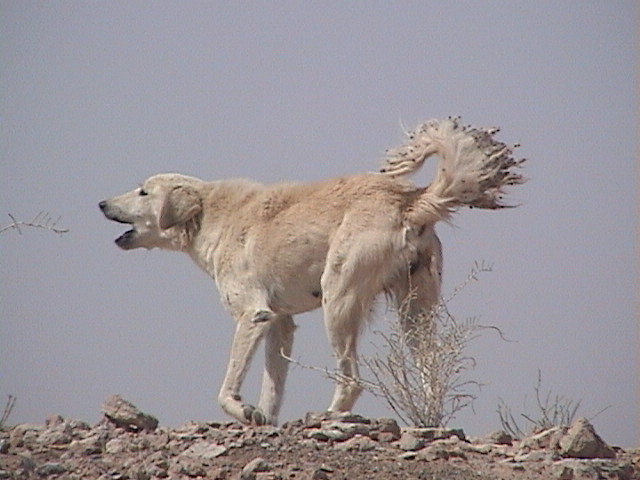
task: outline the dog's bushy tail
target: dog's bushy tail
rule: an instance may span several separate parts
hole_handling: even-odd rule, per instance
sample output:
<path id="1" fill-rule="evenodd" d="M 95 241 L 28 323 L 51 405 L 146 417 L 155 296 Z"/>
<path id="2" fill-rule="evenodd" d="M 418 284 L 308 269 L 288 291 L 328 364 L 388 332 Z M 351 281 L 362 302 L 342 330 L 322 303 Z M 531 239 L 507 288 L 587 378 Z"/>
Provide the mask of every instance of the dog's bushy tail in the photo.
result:
<path id="1" fill-rule="evenodd" d="M 502 202 L 505 187 L 524 183 L 525 179 L 517 170 L 524 163 L 525 159 L 515 160 L 512 155 L 517 145 L 511 147 L 493 138 L 500 129 L 496 128 L 487 129 L 460 125 L 459 118 L 450 118 L 444 121 L 431 120 L 418 126 L 414 131 L 408 133 L 409 142 L 401 147 L 387 151 L 387 159 L 380 172 L 386 175 L 397 177 L 408 177 L 421 168 L 427 158 L 436 153 L 440 158 L 436 178 L 417 199 L 407 213 L 408 222 L 415 225 L 421 225 L 440 220 L 447 220 L 454 211 L 462 206 L 490 209 L 510 207 Z"/>

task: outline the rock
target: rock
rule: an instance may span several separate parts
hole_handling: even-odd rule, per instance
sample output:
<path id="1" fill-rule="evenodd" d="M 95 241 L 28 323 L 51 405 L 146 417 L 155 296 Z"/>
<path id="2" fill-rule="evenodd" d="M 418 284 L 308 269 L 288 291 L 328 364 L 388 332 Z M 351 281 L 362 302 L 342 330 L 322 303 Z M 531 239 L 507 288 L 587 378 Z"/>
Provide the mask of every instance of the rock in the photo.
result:
<path id="1" fill-rule="evenodd" d="M 400 459 L 405 460 L 412 460 L 416 458 L 417 456 L 417 452 L 415 451 L 408 451 L 398 455 L 399 460 Z"/>
<path id="2" fill-rule="evenodd" d="M 516 462 L 533 462 L 552 461 L 558 458 L 557 455 L 554 457 L 553 451 L 535 450 L 527 453 L 519 453 L 515 455 L 514 460 Z"/>
<path id="3" fill-rule="evenodd" d="M 423 439 L 416 437 L 412 432 L 408 431 L 404 431 L 401 436 L 398 446 L 401 450 L 408 451 L 415 451 L 420 449 L 424 447 L 425 443 Z"/>
<path id="4" fill-rule="evenodd" d="M 351 412 L 309 412 L 305 415 L 304 424 L 305 428 L 319 428 L 323 422 L 330 421 L 335 421 L 343 423 L 349 423 L 372 424 L 371 420 L 358 414 L 355 414 Z"/>
<path id="5" fill-rule="evenodd" d="M 223 455 L 227 452 L 227 447 L 206 441 L 198 441 L 185 450 L 180 456 L 184 456 L 196 458 L 200 458 L 204 460 L 211 460 Z"/>
<path id="6" fill-rule="evenodd" d="M 311 428 L 306 431 L 305 434 L 306 437 L 311 439 L 320 441 L 325 442 L 329 440 L 329 437 L 319 428 Z"/>
<path id="7" fill-rule="evenodd" d="M 241 472 L 240 477 L 241 480 L 256 480 L 258 473 L 262 472 L 266 472 L 270 469 L 270 465 L 261 457 L 258 457 L 253 460 L 245 465 Z"/>
<path id="8" fill-rule="evenodd" d="M 574 424 L 560 440 L 560 454 L 565 457 L 590 459 L 597 458 L 615 458 L 615 451 L 602 440 L 596 432 L 594 428 L 586 418 L 580 418 Z"/>
<path id="9" fill-rule="evenodd" d="M 114 395 L 105 401 L 102 407 L 102 411 L 107 419 L 118 427 L 131 431 L 138 431 L 145 430 L 152 431 L 156 429 L 158 425 L 158 420 L 153 416 L 143 413 L 134 405 L 118 395 Z"/>
<path id="10" fill-rule="evenodd" d="M 321 465 L 320 467 L 315 469 L 312 474 L 311 476 L 311 480 L 328 480 L 331 478 L 329 474 L 333 474 L 335 470 L 331 467 L 325 466 L 326 465 Z"/>
<path id="11" fill-rule="evenodd" d="M 330 416 L 331 420 L 336 420 L 343 423 L 366 424 L 370 424 L 372 420 L 361 415 L 350 412 L 333 412 Z"/>
<path id="12" fill-rule="evenodd" d="M 31 447 L 35 445 L 39 437 L 46 429 L 44 425 L 26 424 L 16 425 L 11 431 L 10 436 L 10 444 L 11 448 L 27 447 Z"/>
<path id="13" fill-rule="evenodd" d="M 527 437 L 520 442 L 520 449 L 525 452 L 531 450 L 546 449 L 559 450 L 559 440 L 566 434 L 567 428 L 565 427 L 553 427 Z"/>
<path id="14" fill-rule="evenodd" d="M 473 443 L 489 444 L 500 445 L 512 445 L 514 440 L 512 436 L 503 430 L 498 430 L 500 431 L 495 431 L 485 436 L 478 439 L 475 439 Z"/>
<path id="15" fill-rule="evenodd" d="M 206 475 L 206 469 L 199 459 L 188 457 L 180 457 L 174 460 L 169 469 L 169 477 L 174 478 L 179 477 L 184 474 L 190 477 L 202 477 Z"/>
<path id="16" fill-rule="evenodd" d="M 102 432 L 87 437 L 81 440 L 76 440 L 72 441 L 69 447 L 70 451 L 88 455 L 97 454 L 101 453 L 105 447 L 107 440 L 106 433 Z"/>
<path id="17" fill-rule="evenodd" d="M 453 457 L 465 459 L 467 454 L 456 444 L 450 444 L 442 442 L 436 442 L 422 449 L 417 452 L 417 458 L 420 460 L 429 461 L 433 461 L 442 459 L 447 460 Z"/>
<path id="18" fill-rule="evenodd" d="M 634 479 L 634 470 L 633 466 L 627 463 L 617 464 L 611 461 L 598 459 L 564 459 L 554 463 L 551 468 L 551 473 L 554 478 L 558 480 L 572 480 L 603 479 L 608 478 L 620 480 L 630 480 Z"/>
<path id="19" fill-rule="evenodd" d="M 43 477 L 62 474 L 67 472 L 67 470 L 64 466 L 59 463 L 55 462 L 48 462 L 36 468 L 36 472 L 38 475 Z"/>
<path id="20" fill-rule="evenodd" d="M 377 447 L 377 442 L 366 436 L 358 434 L 346 441 L 339 443 L 334 446 L 334 449 L 342 451 L 359 451 L 363 452 L 372 450 Z"/>
<path id="21" fill-rule="evenodd" d="M 38 438 L 38 443 L 45 445 L 65 445 L 71 443 L 72 438 L 69 432 L 68 434 L 65 428 L 64 429 L 65 424 L 59 424 L 56 428 L 52 429 L 48 429 L 41 433 Z"/>
<path id="22" fill-rule="evenodd" d="M 45 423 L 46 427 L 50 428 L 54 428 L 63 424 L 64 423 L 64 419 L 61 415 L 57 414 L 54 414 L 50 415 L 46 418 Z"/>
<path id="23" fill-rule="evenodd" d="M 304 427 L 309 428 L 319 428 L 321 425 L 321 423 L 329 418 L 329 412 L 307 412 L 304 419 Z"/>
<path id="24" fill-rule="evenodd" d="M 370 427 L 367 423 L 353 422 L 347 422 L 332 420 L 321 422 L 321 429 L 320 431 L 330 439 L 336 441 L 344 441 L 354 437 L 356 435 L 369 435 L 370 431 Z"/>
<path id="25" fill-rule="evenodd" d="M 321 469 L 317 469 L 312 473 L 311 480 L 329 480 L 330 478 L 327 472 Z"/>
<path id="26" fill-rule="evenodd" d="M 563 462 L 556 462 L 551 469 L 551 473 L 553 477 L 558 480 L 574 480 L 574 473 L 573 468 L 569 465 Z"/>
<path id="27" fill-rule="evenodd" d="M 462 429 L 456 429 L 436 428 L 429 427 L 425 428 L 411 428 L 406 430 L 410 432 L 416 437 L 423 439 L 427 442 L 430 442 L 435 440 L 446 439 L 454 436 L 459 438 L 460 440 L 465 441 L 466 437 Z"/>
<path id="28" fill-rule="evenodd" d="M 389 418 L 381 418 L 376 423 L 376 428 L 378 432 L 379 436 L 381 440 L 387 442 L 396 440 L 400 439 L 401 435 L 401 430 L 396 420 Z M 388 434 L 390 435 L 383 435 Z"/>
<path id="29" fill-rule="evenodd" d="M 130 441 L 126 439 L 120 438 L 114 438 L 106 442 L 104 450 L 107 454 L 117 455 L 128 451 L 130 447 Z"/>

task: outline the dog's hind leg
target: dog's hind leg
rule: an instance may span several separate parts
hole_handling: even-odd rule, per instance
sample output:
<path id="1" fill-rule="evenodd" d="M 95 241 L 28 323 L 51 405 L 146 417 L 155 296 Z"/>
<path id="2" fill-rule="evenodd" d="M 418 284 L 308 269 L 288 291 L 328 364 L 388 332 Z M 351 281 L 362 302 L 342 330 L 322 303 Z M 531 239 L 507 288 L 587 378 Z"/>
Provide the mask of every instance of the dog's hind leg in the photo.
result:
<path id="1" fill-rule="evenodd" d="M 279 412 L 283 400 L 285 383 L 287 375 L 294 337 L 294 331 L 296 327 L 291 316 L 285 315 L 278 315 L 270 320 L 269 328 L 265 336 L 265 367 L 259 404 L 259 410 L 266 416 L 266 423 L 276 425 Z"/>
<path id="2" fill-rule="evenodd" d="M 368 264 L 362 260 L 367 243 L 351 238 L 345 235 L 347 241 L 336 240 L 337 248 L 328 254 L 327 265 L 321 280 L 323 295 L 323 305 L 326 330 L 336 358 L 339 377 L 329 409 L 331 411 L 351 411 L 362 390 L 359 380 L 357 349 L 358 338 L 363 324 L 370 313 L 373 300 L 382 287 L 379 283 L 379 273 L 367 268 Z"/>
<path id="3" fill-rule="evenodd" d="M 422 390 L 426 393 L 431 392 L 432 383 L 430 361 L 436 334 L 437 325 L 434 308 L 440 300 L 442 261 L 440 242 L 434 234 L 432 240 L 417 253 L 387 288 L 392 294 L 403 334 L 401 345 L 407 347 L 413 361 L 412 367 L 420 380 Z"/>
<path id="4" fill-rule="evenodd" d="M 348 294 L 335 299 L 329 300 L 325 303 L 325 323 L 328 336 L 336 357 L 338 373 L 340 377 L 336 383 L 333 398 L 329 407 L 329 411 L 351 411 L 363 388 L 358 384 L 359 378 L 357 351 L 357 344 L 360 327 L 359 323 L 363 315 L 358 300 Z"/>
<path id="5" fill-rule="evenodd" d="M 231 349 L 230 358 L 225 378 L 218 397 L 219 404 L 225 412 L 244 423 L 263 425 L 268 422 L 265 414 L 259 409 L 251 405 L 243 403 L 240 394 L 240 389 L 248 371 L 251 360 L 260 341 L 271 326 L 270 322 L 256 323 L 252 321 L 252 314 L 237 320 L 235 333 Z"/>

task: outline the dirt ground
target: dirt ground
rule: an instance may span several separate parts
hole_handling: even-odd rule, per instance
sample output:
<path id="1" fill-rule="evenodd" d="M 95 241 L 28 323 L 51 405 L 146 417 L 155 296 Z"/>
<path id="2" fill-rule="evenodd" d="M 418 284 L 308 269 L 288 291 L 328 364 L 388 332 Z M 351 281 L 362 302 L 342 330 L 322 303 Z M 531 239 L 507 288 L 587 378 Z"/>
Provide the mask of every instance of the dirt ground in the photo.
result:
<path id="1" fill-rule="evenodd" d="M 392 419 L 371 419 L 352 414 L 309 413 L 306 418 L 288 423 L 280 427 L 252 427 L 230 422 L 189 423 L 174 429 L 158 427 L 154 418 L 135 411 L 119 418 L 114 413 L 92 427 L 84 422 L 53 415 L 42 425 L 24 424 L 0 431 L 0 479 L 32 479 L 73 480 L 86 479 L 117 480 L 188 479 L 204 478 L 215 480 L 331 480 L 384 479 L 461 480 L 616 479 L 627 480 L 640 479 L 640 449 L 624 450 L 606 445 L 586 421 L 578 425 L 544 431 L 518 441 L 499 431 L 484 438 L 468 439 L 461 430 L 431 429 L 400 429 Z"/>

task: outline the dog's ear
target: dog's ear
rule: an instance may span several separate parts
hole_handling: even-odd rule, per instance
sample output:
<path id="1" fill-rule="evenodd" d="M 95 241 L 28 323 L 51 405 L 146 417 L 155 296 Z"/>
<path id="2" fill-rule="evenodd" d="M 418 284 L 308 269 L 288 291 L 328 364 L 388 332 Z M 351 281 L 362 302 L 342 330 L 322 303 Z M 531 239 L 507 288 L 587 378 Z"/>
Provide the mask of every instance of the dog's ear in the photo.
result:
<path id="1" fill-rule="evenodd" d="M 187 186 L 177 186 L 167 193 L 159 215 L 159 225 L 161 229 L 166 229 L 186 222 L 202 211 L 202 201 L 200 196 L 194 188 Z"/>

